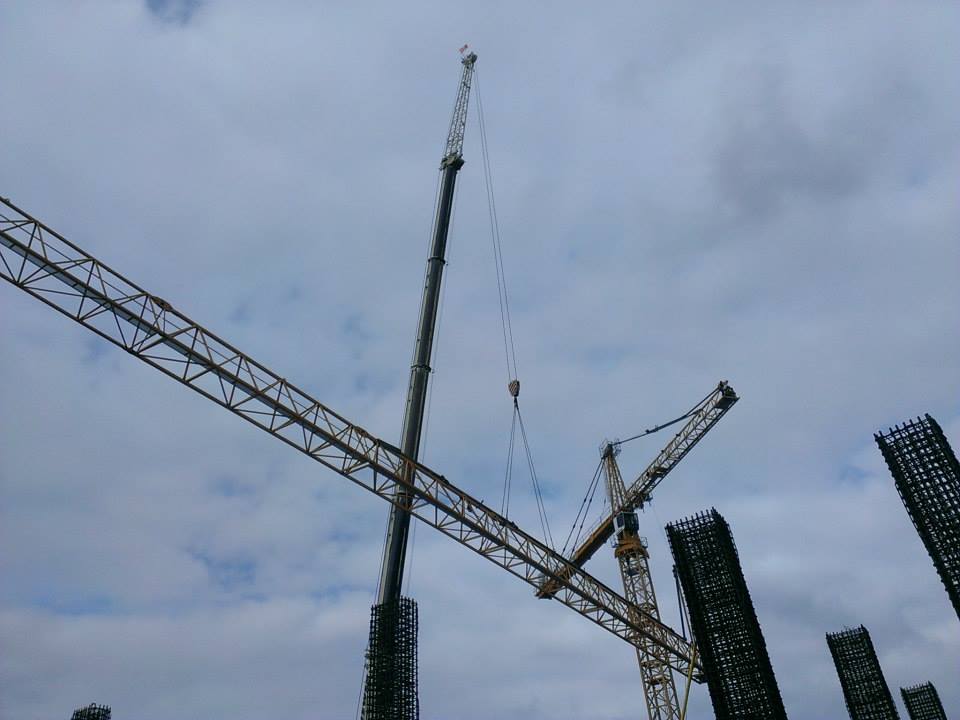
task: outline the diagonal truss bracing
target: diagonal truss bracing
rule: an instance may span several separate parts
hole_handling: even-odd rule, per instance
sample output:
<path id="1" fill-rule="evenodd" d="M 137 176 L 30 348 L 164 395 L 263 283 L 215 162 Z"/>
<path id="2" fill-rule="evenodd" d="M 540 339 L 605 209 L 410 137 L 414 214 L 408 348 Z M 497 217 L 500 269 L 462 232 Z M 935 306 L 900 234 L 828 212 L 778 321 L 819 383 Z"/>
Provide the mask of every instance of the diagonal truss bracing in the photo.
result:
<path id="1" fill-rule="evenodd" d="M 610 513 L 592 528 L 587 538 L 571 555 L 571 560 L 575 565 L 582 566 L 613 534 L 613 520 L 620 512 L 642 508 L 649 499 L 653 491 L 666 476 L 727 412 L 739 399 L 734 390 L 726 381 L 722 381 L 691 413 L 690 418 L 656 457 L 625 491 L 623 505 L 612 509 Z"/>
<path id="2" fill-rule="evenodd" d="M 667 650 L 673 669 L 686 674 L 691 650 L 689 643 L 675 631 L 633 606 L 626 599 L 481 502 L 453 485 L 443 476 L 401 454 L 398 449 L 352 423 L 173 308 L 168 302 L 147 292 L 7 201 L 0 197 L 0 276 L 111 342 L 390 503 L 400 488 L 411 500 L 405 509 L 417 518 L 537 588 L 547 579 L 558 582 L 557 600 L 637 648 L 647 639 Z"/>
<path id="3" fill-rule="evenodd" d="M 622 512 L 643 508 L 650 499 L 654 489 L 687 454 L 717 423 L 740 398 L 726 380 L 722 382 L 695 407 L 691 410 L 687 421 L 655 458 L 624 492 L 622 501 L 588 531 L 587 537 L 569 556 L 570 565 L 581 567 L 614 535 L 614 518 Z M 557 586 L 554 582 L 545 582 L 538 591 L 538 597 L 550 598 Z"/>

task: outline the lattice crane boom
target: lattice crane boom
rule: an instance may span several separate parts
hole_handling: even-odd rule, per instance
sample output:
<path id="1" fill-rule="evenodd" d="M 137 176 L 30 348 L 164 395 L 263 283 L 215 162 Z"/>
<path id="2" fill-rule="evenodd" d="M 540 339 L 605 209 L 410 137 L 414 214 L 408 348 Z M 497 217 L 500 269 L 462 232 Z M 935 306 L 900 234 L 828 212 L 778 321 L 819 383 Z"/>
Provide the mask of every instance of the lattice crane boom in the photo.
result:
<path id="1" fill-rule="evenodd" d="M 477 55 L 471 52 L 464 56 L 461 62 L 463 66 L 460 83 L 446 142 L 443 163 L 448 163 L 460 158 L 462 154 L 470 93 Z"/>
<path id="2" fill-rule="evenodd" d="M 624 492 L 622 504 L 615 508 L 611 503 L 611 512 L 592 527 L 584 541 L 570 553 L 568 558 L 571 566 L 582 567 L 614 534 L 614 520 L 619 513 L 640 508 L 650 500 L 653 491 L 670 472 L 686 455 L 714 426 L 739 399 L 733 388 L 725 381 L 721 381 L 709 395 L 690 411 L 688 420 L 646 468 Z M 538 591 L 538 597 L 551 597 L 555 585 L 546 581 Z"/>
<path id="3" fill-rule="evenodd" d="M 404 456 L 397 448 L 365 431 L 172 307 L 170 303 L 144 290 L 5 199 L 0 198 L 0 274 L 4 279 L 145 362 L 295 448 L 339 474 L 393 504 L 398 496 L 411 498 L 405 511 L 537 588 L 545 578 L 558 585 L 554 598 L 637 648 L 651 641 L 669 653 L 671 667 L 685 673 L 692 650 L 687 640 L 523 530 L 434 471 Z"/>

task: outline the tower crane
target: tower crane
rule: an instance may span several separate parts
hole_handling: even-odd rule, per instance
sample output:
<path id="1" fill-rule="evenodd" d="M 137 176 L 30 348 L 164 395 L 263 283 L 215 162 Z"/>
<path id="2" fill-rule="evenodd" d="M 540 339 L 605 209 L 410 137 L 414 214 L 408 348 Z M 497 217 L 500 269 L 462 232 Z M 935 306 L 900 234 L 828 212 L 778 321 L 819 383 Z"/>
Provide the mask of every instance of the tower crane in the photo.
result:
<path id="1" fill-rule="evenodd" d="M 672 669 L 681 673 L 701 669 L 689 641 L 572 562 L 436 472 L 332 410 L 295 385 L 189 318 L 166 300 L 148 292 L 6 199 L 0 196 L 0 277 L 110 342 L 351 481 L 405 511 L 536 588 L 549 584 L 551 597 L 634 646 L 643 649 L 650 641 L 664 650 Z"/>
<path id="2" fill-rule="evenodd" d="M 705 436 L 739 399 L 735 391 L 726 381 L 722 382 L 682 418 L 688 420 L 654 459 L 624 492 L 622 502 L 611 502 L 611 512 L 599 520 L 589 531 L 586 538 L 569 555 L 567 559 L 572 567 L 581 567 L 614 535 L 616 517 L 621 513 L 643 508 L 644 504 L 650 500 L 653 491 L 694 446 Z M 545 579 L 538 589 L 537 596 L 543 598 L 552 597 L 556 587 L 555 580 Z"/>
<path id="3" fill-rule="evenodd" d="M 617 560 L 626 598 L 637 613 L 638 619 L 648 618 L 661 622 L 649 564 L 649 554 L 646 542 L 639 534 L 639 522 L 636 511 L 650 501 L 653 491 L 664 478 L 738 400 L 737 394 L 726 381 L 722 381 L 711 393 L 687 413 L 687 422 L 628 489 L 625 484 L 616 459 L 623 442 L 605 442 L 601 450 L 601 465 L 611 510 L 588 534 L 587 539 L 572 552 L 569 558 L 572 566 L 581 567 L 609 538 L 614 537 L 614 554 Z M 681 720 L 683 716 L 669 659 L 660 647 L 653 643 L 642 642 L 636 649 L 649 720 Z M 541 597 L 550 597 L 557 585 L 554 579 L 543 584 L 537 593 Z"/>

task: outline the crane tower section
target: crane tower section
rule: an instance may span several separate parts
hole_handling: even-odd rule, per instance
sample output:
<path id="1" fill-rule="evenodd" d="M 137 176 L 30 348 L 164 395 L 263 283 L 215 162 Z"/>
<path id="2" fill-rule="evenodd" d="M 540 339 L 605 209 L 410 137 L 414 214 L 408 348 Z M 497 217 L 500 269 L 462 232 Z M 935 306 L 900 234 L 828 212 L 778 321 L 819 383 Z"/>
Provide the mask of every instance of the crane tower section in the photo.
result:
<path id="1" fill-rule="evenodd" d="M 603 471 L 611 507 L 622 508 L 613 519 L 615 538 L 615 556 L 618 562 L 626 599 L 644 615 L 637 614 L 638 623 L 646 616 L 661 621 L 649 566 L 649 555 L 646 542 L 639 534 L 639 521 L 635 510 L 626 508 L 626 488 L 616 458 L 618 451 L 614 443 L 606 443 L 602 450 Z M 649 720 L 680 720 L 681 713 L 669 656 L 663 648 L 652 642 L 646 641 L 636 651 Z"/>

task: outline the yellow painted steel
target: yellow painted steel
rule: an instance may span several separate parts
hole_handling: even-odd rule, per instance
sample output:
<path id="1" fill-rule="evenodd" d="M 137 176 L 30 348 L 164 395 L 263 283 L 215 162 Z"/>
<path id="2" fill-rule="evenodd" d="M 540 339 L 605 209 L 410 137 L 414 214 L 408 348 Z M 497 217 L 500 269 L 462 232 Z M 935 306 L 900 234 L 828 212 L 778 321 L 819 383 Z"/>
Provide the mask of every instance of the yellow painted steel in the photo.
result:
<path id="1" fill-rule="evenodd" d="M 689 693 L 692 682 L 692 676 L 696 661 L 697 649 L 695 644 L 691 642 L 691 652 L 689 668 L 687 675 L 683 701 L 680 716 L 680 720 L 685 720 L 688 703 Z"/>

